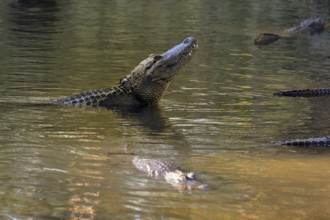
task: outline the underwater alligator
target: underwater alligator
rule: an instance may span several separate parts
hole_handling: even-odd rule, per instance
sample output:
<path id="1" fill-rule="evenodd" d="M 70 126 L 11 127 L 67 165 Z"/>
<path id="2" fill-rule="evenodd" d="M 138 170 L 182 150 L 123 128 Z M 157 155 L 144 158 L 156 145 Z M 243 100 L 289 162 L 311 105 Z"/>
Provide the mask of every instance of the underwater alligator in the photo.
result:
<path id="1" fill-rule="evenodd" d="M 179 190 L 182 191 L 186 189 L 190 190 L 195 189 L 207 189 L 209 185 L 199 183 L 195 177 L 194 173 L 190 172 L 187 173 L 180 170 L 179 166 L 175 164 L 168 161 L 156 159 L 149 159 L 134 157 L 132 161 L 133 165 L 139 170 L 148 174 L 156 178 L 163 178 L 166 182 L 170 184 Z"/>
<path id="2" fill-rule="evenodd" d="M 127 106 L 144 106 L 157 104 L 163 95 L 169 84 L 179 70 L 188 62 L 195 52 L 197 48 L 197 43 L 196 39 L 192 37 L 188 37 L 181 43 L 175 46 L 162 54 L 152 54 L 147 58 L 141 62 L 126 76 L 120 80 L 119 86 L 106 89 L 99 89 L 86 91 L 81 93 L 55 100 L 55 102 L 78 106 L 99 106 L 104 107 Z"/>
<path id="3" fill-rule="evenodd" d="M 330 30 L 330 20 L 328 19 L 323 19 L 320 17 L 313 17 L 307 19 L 303 21 L 297 26 L 286 30 L 282 35 L 278 34 L 270 33 L 262 33 L 255 38 L 254 44 L 260 46 L 269 44 L 274 42 L 281 38 L 288 37 L 292 37 L 297 35 L 306 33 L 311 35 L 316 34 L 320 34 L 322 31 L 326 30 Z"/>
<path id="4" fill-rule="evenodd" d="M 314 89 L 310 89 L 292 90 L 288 90 L 276 92 L 273 94 L 276 96 L 283 96 L 300 97 L 311 97 L 326 96 L 330 96 L 330 88 L 312 88 Z"/>
<path id="5" fill-rule="evenodd" d="M 313 146 L 323 146 L 325 147 L 330 146 L 330 136 L 324 136 L 326 137 L 321 137 L 302 139 L 298 139 L 282 141 L 277 142 L 274 144 L 282 145 L 302 147 Z"/>

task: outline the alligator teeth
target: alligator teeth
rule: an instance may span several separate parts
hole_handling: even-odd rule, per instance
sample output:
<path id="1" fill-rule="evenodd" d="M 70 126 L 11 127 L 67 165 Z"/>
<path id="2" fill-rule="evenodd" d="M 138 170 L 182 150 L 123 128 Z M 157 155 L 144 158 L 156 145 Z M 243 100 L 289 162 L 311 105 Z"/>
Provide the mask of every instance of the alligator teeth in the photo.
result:
<path id="1" fill-rule="evenodd" d="M 188 55 L 191 56 L 192 56 L 192 52 L 189 52 Z"/>

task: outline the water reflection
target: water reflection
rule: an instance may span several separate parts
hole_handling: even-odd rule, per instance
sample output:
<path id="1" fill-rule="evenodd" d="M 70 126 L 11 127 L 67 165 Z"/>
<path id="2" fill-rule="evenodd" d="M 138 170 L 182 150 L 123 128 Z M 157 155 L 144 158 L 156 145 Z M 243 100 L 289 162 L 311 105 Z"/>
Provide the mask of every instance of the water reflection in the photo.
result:
<path id="1" fill-rule="evenodd" d="M 58 24 L 60 20 L 58 15 L 59 11 L 59 8 L 56 1 L 47 0 L 45 1 L 15 1 L 8 5 L 8 33 L 9 45 L 15 49 L 13 56 L 19 58 L 30 58 L 30 62 L 37 58 L 44 58 L 51 54 L 46 51 L 54 51 L 57 46 L 53 42 L 54 37 L 59 33 L 58 28 Z M 36 63 L 43 64 L 42 60 Z"/>
<path id="2" fill-rule="evenodd" d="M 47 92 L 48 88 L 45 83 L 51 83 L 53 71 L 56 64 L 56 56 L 55 51 L 58 46 L 57 38 L 59 33 L 58 26 L 60 19 L 58 15 L 59 11 L 58 5 L 56 1 L 9 1 L 1 11 L 5 18 L 3 24 L 2 32 L 3 38 L 3 49 L 0 53 L 4 58 L 1 62 L 2 68 L 0 76 L 0 83 L 1 87 L 0 92 L 2 95 L 1 100 L 4 102 L 12 101 L 14 99 L 21 101 L 18 97 L 23 94 L 29 94 L 30 100 L 39 100 Z"/>

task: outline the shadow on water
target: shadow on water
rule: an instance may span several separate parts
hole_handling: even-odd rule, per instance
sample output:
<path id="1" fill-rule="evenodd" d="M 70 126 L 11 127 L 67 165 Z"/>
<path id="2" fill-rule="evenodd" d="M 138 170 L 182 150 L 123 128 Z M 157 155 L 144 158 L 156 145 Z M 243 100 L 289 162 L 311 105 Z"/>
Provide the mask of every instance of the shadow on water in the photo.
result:
<path id="1" fill-rule="evenodd" d="M 166 118 L 163 114 L 162 109 L 158 106 L 153 106 L 149 107 L 125 107 L 107 108 L 108 110 L 116 112 L 119 116 L 129 119 L 138 121 L 138 125 L 139 125 L 148 131 L 148 130 L 153 133 L 159 133 L 163 132 L 170 126 L 169 123 L 168 118 Z"/>
<path id="2" fill-rule="evenodd" d="M 176 158 L 185 158 L 186 156 L 191 150 L 189 147 L 189 142 L 179 129 L 173 126 L 173 125 L 160 106 L 150 106 L 152 107 L 121 108 L 111 109 L 119 115 L 119 117 L 139 128 L 139 132 L 135 134 L 143 140 L 136 143 L 132 142 L 128 143 L 126 149 L 128 153 L 134 153 L 132 154 L 148 157 L 165 158 L 172 157 L 176 154 Z M 160 150 L 157 153 L 157 148 Z"/>

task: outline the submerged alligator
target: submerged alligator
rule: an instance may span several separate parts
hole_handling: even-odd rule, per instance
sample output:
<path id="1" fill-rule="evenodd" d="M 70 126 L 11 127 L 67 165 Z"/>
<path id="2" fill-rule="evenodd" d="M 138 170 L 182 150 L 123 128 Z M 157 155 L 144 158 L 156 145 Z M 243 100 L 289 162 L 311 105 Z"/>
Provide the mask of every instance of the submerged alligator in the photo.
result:
<path id="1" fill-rule="evenodd" d="M 99 106 L 104 107 L 127 106 L 141 106 L 154 105 L 158 103 L 169 85 L 170 81 L 174 78 L 176 74 L 190 59 L 197 49 L 197 43 L 196 39 L 192 37 L 188 37 L 181 43 L 175 46 L 162 54 L 152 54 L 147 58 L 141 62 L 126 76 L 120 80 L 119 86 L 113 88 L 92 90 L 55 100 L 55 102 L 79 106 Z"/>
<path id="2" fill-rule="evenodd" d="M 274 144 L 282 145 L 302 147 L 313 146 L 323 146 L 325 147 L 330 146 L 330 136 L 327 136 L 323 137 L 312 138 L 302 139 L 298 139 L 282 141 L 277 142 Z"/>
<path id="3" fill-rule="evenodd" d="M 311 97 L 326 96 L 330 96 L 330 88 L 313 88 L 315 89 L 310 89 L 292 90 L 288 90 L 276 92 L 273 94 L 276 96 L 283 96 L 300 97 Z"/>
<path id="4" fill-rule="evenodd" d="M 194 173 L 190 172 L 187 173 L 180 170 L 179 166 L 175 164 L 168 161 L 156 159 L 149 159 L 134 157 L 132 161 L 134 166 L 139 170 L 148 174 L 156 178 L 163 178 L 166 182 L 170 184 L 179 190 L 182 191 L 186 189 L 190 190 L 195 189 L 207 189 L 209 185 L 199 183 L 195 177 Z"/>
<path id="5" fill-rule="evenodd" d="M 301 22 L 298 26 L 287 29 L 283 34 L 266 33 L 262 33 L 255 38 L 254 44 L 260 46 L 269 44 L 274 42 L 280 39 L 281 38 L 297 36 L 297 35 L 306 33 L 311 35 L 318 34 L 319 34 L 325 30 L 330 30 L 330 20 L 328 19 L 323 19 L 320 17 L 313 17 L 305 20 Z"/>

